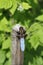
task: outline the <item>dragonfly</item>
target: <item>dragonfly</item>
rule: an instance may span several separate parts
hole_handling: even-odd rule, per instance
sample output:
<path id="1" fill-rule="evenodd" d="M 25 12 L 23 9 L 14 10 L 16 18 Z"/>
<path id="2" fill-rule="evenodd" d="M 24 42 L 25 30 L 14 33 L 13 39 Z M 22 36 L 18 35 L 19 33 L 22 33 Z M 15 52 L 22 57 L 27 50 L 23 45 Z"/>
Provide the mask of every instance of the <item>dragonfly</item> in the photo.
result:
<path id="1" fill-rule="evenodd" d="M 26 32 L 23 27 L 20 27 L 19 30 L 20 31 L 16 33 L 18 33 L 17 37 L 20 39 L 20 47 L 22 52 L 24 52 L 25 48 L 25 37 L 27 36 Z"/>

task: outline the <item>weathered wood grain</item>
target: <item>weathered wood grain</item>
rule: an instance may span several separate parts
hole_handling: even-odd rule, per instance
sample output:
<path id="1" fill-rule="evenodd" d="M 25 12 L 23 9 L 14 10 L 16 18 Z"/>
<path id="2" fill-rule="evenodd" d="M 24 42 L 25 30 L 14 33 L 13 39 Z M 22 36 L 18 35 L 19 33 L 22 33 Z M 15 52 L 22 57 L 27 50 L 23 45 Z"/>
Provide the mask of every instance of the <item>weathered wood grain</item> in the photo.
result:
<path id="1" fill-rule="evenodd" d="M 12 34 L 11 32 L 12 40 L 12 46 L 11 50 L 12 56 L 12 65 L 23 65 L 24 54 L 25 53 L 21 52 L 20 47 L 20 40 L 17 38 L 17 34 L 15 30 L 17 29 L 13 30 L 15 29 L 12 29 Z"/>

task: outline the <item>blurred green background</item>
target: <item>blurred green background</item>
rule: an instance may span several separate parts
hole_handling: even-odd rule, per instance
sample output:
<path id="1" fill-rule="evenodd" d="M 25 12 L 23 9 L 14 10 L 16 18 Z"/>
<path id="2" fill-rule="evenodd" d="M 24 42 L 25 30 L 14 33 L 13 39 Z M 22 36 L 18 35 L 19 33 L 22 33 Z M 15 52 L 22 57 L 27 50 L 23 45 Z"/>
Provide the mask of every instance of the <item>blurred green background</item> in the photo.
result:
<path id="1" fill-rule="evenodd" d="M 24 54 L 24 65 L 43 65 L 43 0 L 0 0 L 0 65 L 11 65 L 11 49 L 10 51 L 11 47 L 11 36 L 12 26 L 13 26 L 18 23 L 22 25 L 26 28 L 26 33 L 29 35 L 26 37 L 25 44 L 26 46 Z"/>

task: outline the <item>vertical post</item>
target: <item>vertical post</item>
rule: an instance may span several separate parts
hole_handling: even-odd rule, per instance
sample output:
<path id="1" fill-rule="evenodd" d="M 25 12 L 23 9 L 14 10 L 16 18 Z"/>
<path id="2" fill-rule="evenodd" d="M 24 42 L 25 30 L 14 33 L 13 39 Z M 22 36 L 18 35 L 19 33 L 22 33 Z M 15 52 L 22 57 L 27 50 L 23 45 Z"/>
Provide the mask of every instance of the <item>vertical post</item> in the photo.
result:
<path id="1" fill-rule="evenodd" d="M 18 35 L 17 32 L 19 32 L 19 28 L 22 27 L 18 24 L 19 25 L 15 25 L 12 30 L 12 50 L 11 48 L 12 56 L 12 65 L 23 65 L 23 61 L 24 59 L 23 60 L 24 56 L 24 52 L 21 51 L 20 46 L 20 39 L 16 36 Z"/>

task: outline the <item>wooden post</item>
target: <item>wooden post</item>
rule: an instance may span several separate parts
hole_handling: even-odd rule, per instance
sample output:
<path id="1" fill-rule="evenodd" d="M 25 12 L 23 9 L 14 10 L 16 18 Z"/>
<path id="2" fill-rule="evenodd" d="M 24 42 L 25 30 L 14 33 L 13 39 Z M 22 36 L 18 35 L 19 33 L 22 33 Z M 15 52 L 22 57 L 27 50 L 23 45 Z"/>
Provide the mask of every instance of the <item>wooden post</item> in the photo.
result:
<path id="1" fill-rule="evenodd" d="M 21 51 L 20 46 L 20 41 L 18 37 L 17 36 L 17 32 L 19 31 L 20 25 L 18 24 L 14 26 L 12 30 L 12 50 L 11 48 L 12 56 L 12 65 L 23 65 L 24 56 L 24 52 Z"/>

